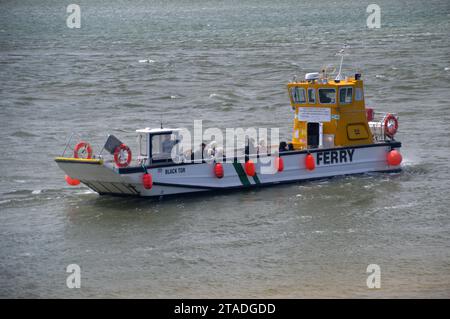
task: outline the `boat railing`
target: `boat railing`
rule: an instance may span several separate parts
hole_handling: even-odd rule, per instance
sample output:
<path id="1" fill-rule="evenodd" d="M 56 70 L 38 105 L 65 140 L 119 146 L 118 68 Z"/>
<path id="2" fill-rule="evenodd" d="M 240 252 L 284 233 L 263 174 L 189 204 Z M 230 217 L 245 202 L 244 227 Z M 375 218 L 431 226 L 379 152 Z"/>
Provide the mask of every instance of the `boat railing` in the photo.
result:
<path id="1" fill-rule="evenodd" d="M 394 116 L 397 120 L 398 122 L 398 115 L 395 113 L 382 112 L 376 111 L 378 112 L 373 112 L 372 118 L 369 118 L 368 124 L 373 136 L 374 140 L 378 142 L 384 142 L 393 138 L 387 134 L 386 127 L 386 120 L 389 115 L 390 115 Z"/>
<path id="2" fill-rule="evenodd" d="M 89 144 L 91 144 L 92 138 L 88 136 L 81 134 L 77 132 L 71 132 L 71 133 L 68 137 L 65 143 L 64 149 L 61 155 L 61 157 L 67 157 L 69 158 L 74 157 L 74 153 L 76 145 L 81 142 L 84 141 L 89 141 Z M 102 150 L 98 153 L 93 153 L 93 158 L 102 159 L 103 157 L 102 153 L 104 148 L 103 147 L 96 144 L 93 145 L 93 150 L 97 150 L 100 149 Z"/>
<path id="3" fill-rule="evenodd" d="M 81 140 L 81 138 L 80 134 L 73 132 L 69 135 L 69 136 L 65 144 L 64 150 L 63 151 L 61 155 L 61 157 L 66 157 L 66 151 L 69 149 L 73 151 L 74 149 L 71 144 L 74 137 L 79 137 L 77 138 Z"/>

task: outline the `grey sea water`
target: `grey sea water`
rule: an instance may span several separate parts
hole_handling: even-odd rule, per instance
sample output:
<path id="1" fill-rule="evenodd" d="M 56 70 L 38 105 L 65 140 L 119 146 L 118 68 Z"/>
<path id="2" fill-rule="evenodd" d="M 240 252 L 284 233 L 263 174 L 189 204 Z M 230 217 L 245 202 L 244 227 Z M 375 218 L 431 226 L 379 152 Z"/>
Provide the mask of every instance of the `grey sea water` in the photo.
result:
<path id="1" fill-rule="evenodd" d="M 450 173 L 449 166 L 450 78 L 449 1 L 375 1 L 381 8 L 381 29 L 366 28 L 366 7 L 374 1 L 101 1 L 20 1 L 0 1 L 0 297 L 264 297 L 450 297 Z M 324 65 L 338 62 L 335 55 L 345 41 L 350 47 L 345 62 L 346 70 L 360 68 L 366 85 L 366 104 L 380 111 L 398 112 L 401 126 L 397 137 L 403 144 L 404 170 L 397 174 L 373 174 L 209 196 L 158 201 L 101 197 L 84 187 L 70 188 L 52 158 L 62 152 L 67 137 L 73 130 L 83 134 L 98 149 L 109 132 L 131 145 L 135 142 L 134 129 L 159 125 L 160 117 L 170 127 L 191 127 L 195 119 L 202 119 L 204 127 L 279 127 L 284 139 L 290 139 L 292 116 L 285 85 L 294 76 L 319 70 Z M 81 6 L 81 29 L 69 29 L 66 25 L 66 5 L 75 2 Z M 81 266 L 81 289 L 66 288 L 66 265 L 74 263 Z M 381 269 L 381 289 L 370 290 L 366 285 L 366 266 L 377 263 Z M 147 58 L 151 63 L 138 63 Z"/>

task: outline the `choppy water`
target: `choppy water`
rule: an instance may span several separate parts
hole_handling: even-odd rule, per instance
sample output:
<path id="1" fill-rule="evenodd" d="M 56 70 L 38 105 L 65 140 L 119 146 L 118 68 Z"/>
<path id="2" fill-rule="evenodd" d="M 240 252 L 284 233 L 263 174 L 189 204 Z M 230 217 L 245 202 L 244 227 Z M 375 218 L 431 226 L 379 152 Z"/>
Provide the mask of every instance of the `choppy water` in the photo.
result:
<path id="1" fill-rule="evenodd" d="M 279 3 L 268 1 L 173 1 L 149 2 L 132 0 L 111 3 L 107 1 L 77 1 L 82 11 L 81 29 L 66 28 L 66 4 L 59 1 L 1 1 L 0 6 L 0 297 L 406 297 L 450 297 L 449 137 L 450 106 L 449 1 L 377 1 L 382 10 L 382 29 L 370 30 L 366 27 L 366 8 L 370 1 L 283 1 Z M 345 41 L 351 46 L 347 66 L 361 67 L 365 81 L 367 104 L 379 110 L 399 112 L 401 129 L 397 138 L 403 142 L 404 170 L 401 174 L 350 177 L 229 194 L 151 202 L 146 200 L 100 197 L 85 188 L 68 188 L 52 158 L 62 152 L 66 137 L 72 131 L 82 132 L 97 147 L 109 132 L 132 144 L 136 127 L 158 126 L 161 115 L 169 126 L 192 126 L 193 119 L 204 119 L 204 127 L 279 127 L 284 137 L 289 137 L 292 119 L 285 84 L 296 74 L 315 71 L 325 64 L 338 62 L 334 54 Z M 381 266 L 382 288 L 375 291 L 366 288 L 366 265 L 374 263 Z M 65 267 L 74 262 L 82 268 L 82 289 L 67 289 Z M 138 63 L 147 58 L 152 63 Z"/>

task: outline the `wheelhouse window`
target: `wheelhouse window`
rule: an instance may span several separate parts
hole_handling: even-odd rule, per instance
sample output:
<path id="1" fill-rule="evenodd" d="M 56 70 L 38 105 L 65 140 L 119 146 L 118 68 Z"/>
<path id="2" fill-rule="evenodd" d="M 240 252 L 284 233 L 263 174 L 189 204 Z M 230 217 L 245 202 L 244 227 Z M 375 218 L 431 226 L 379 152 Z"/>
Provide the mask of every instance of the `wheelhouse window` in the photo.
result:
<path id="1" fill-rule="evenodd" d="M 291 89 L 291 94 L 293 101 L 295 104 L 306 103 L 305 89 L 304 88 L 294 87 L 292 88 Z"/>
<path id="2" fill-rule="evenodd" d="M 336 103 L 336 90 L 334 89 L 329 88 L 325 89 L 320 89 L 318 90 L 319 94 L 319 100 L 321 104 L 332 104 Z"/>
<path id="3" fill-rule="evenodd" d="M 316 100 L 315 95 L 315 89 L 310 88 L 309 90 L 308 88 L 308 103 L 313 104 L 315 104 Z"/>
<path id="4" fill-rule="evenodd" d="M 363 92 L 362 88 L 356 88 L 355 91 L 355 99 L 356 101 L 360 101 L 363 100 Z"/>
<path id="5" fill-rule="evenodd" d="M 348 88 L 340 88 L 339 91 L 339 103 L 342 104 L 347 104 L 352 103 L 352 99 L 353 89 L 350 87 L 346 87 Z"/>
<path id="6" fill-rule="evenodd" d="M 140 156 L 145 157 L 147 156 L 147 142 L 148 144 L 147 134 L 139 134 L 138 137 L 138 143 Z"/>
<path id="7" fill-rule="evenodd" d="M 158 134 L 152 136 L 152 160 L 170 160 L 173 147 L 178 143 L 174 135 L 175 134 Z"/>

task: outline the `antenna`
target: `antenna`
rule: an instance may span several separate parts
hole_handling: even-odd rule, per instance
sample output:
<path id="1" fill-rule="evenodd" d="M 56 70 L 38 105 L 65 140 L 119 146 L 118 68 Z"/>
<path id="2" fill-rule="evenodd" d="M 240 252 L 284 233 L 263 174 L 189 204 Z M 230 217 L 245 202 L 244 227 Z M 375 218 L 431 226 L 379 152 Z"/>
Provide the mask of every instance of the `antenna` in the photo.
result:
<path id="1" fill-rule="evenodd" d="M 341 73 L 343 61 L 345 53 L 345 49 L 348 48 L 348 45 L 344 43 L 343 47 L 341 49 L 338 53 L 336 53 L 337 56 L 341 56 L 341 59 L 338 73 L 335 79 L 335 81 L 338 81 L 343 80 Z"/>

